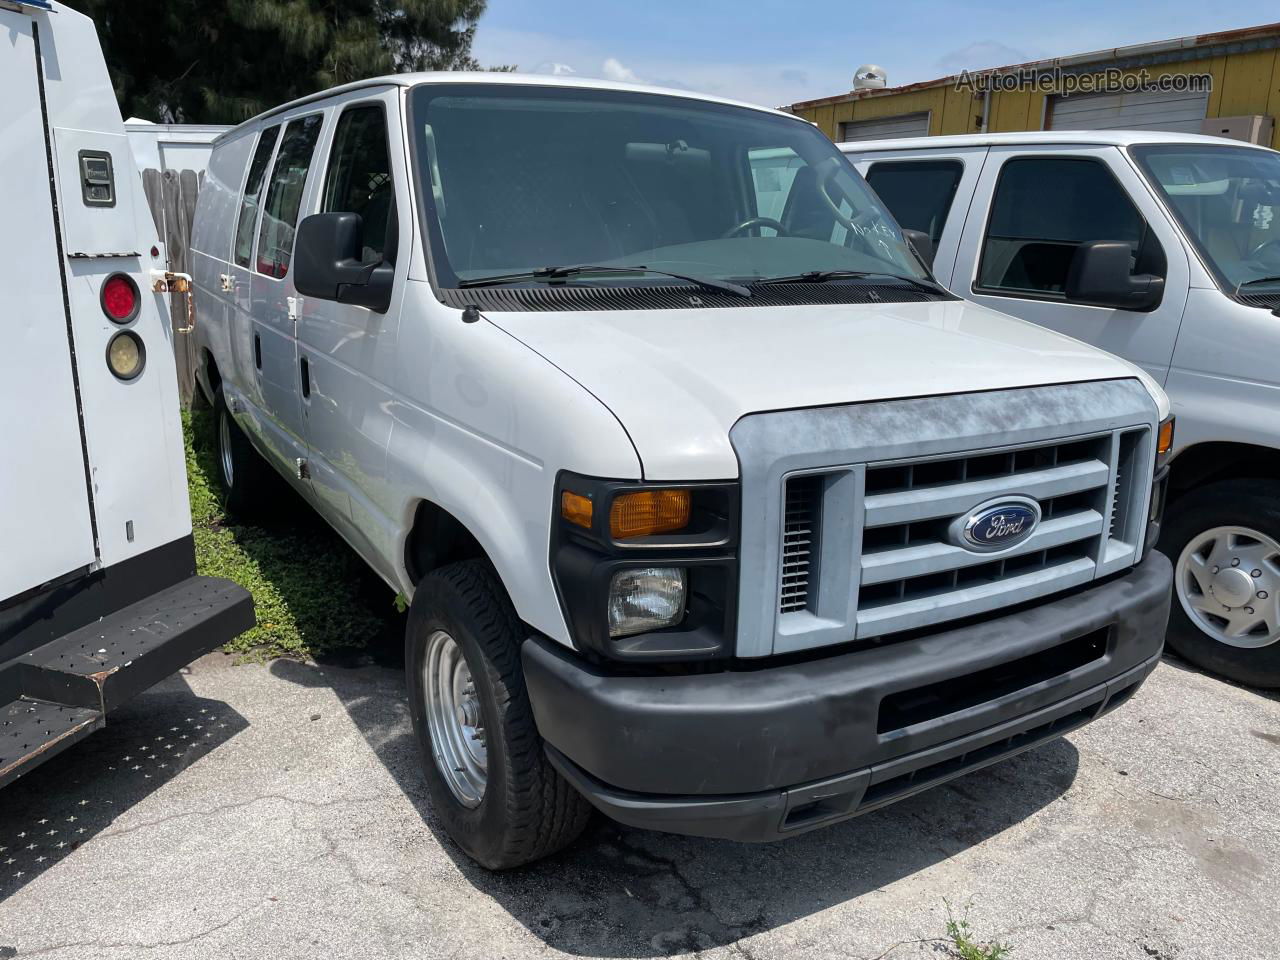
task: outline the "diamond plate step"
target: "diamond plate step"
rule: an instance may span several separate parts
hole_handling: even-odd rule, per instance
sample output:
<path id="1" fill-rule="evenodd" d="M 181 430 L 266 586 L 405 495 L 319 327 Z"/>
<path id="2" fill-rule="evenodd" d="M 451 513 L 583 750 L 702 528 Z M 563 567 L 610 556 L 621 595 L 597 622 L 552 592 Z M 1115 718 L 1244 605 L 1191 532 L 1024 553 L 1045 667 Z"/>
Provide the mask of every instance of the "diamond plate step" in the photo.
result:
<path id="1" fill-rule="evenodd" d="M 54 703 L 40 700 L 21 698 L 5 704 L 0 709 L 0 787 L 4 786 L 39 763 L 55 755 L 104 725 L 105 717 L 100 710 Z"/>

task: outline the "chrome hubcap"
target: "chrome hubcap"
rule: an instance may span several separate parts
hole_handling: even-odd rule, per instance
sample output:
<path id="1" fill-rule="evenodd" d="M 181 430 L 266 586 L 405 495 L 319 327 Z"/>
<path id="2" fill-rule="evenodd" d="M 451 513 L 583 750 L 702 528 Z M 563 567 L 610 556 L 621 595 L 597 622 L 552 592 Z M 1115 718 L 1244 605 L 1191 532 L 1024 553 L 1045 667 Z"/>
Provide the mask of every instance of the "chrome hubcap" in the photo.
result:
<path id="1" fill-rule="evenodd" d="M 481 706 L 471 672 L 460 647 L 447 632 L 438 629 L 428 638 L 421 678 L 434 761 L 454 795 L 465 807 L 473 808 L 479 805 L 483 797 L 487 779 L 487 753 Z"/>
<path id="2" fill-rule="evenodd" d="M 1248 527 L 1227 526 L 1210 529 L 1192 539 L 1181 553 L 1177 565 L 1175 586 L 1178 598 L 1188 617 L 1205 633 L 1224 644 L 1241 648 L 1260 648 L 1280 641 L 1280 542 Z"/>
<path id="3" fill-rule="evenodd" d="M 218 430 L 219 434 L 219 458 L 225 484 L 229 489 L 232 485 L 234 478 L 234 469 L 232 461 L 230 415 L 224 411 L 219 418 Z"/>

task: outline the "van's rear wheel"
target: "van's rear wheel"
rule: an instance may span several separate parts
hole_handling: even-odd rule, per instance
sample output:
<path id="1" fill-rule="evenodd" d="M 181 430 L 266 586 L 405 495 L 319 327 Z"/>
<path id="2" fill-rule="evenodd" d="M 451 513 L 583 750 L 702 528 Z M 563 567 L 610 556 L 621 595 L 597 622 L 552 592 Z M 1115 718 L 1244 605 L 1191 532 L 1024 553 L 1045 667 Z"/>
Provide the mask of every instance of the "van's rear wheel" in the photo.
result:
<path id="1" fill-rule="evenodd" d="M 241 518 L 256 516 L 263 508 L 272 491 L 274 478 L 269 472 L 269 467 L 258 454 L 234 419 L 227 405 L 223 390 L 220 385 L 215 392 L 214 407 L 215 448 L 219 481 L 224 495 L 224 506 L 228 513 Z"/>
<path id="2" fill-rule="evenodd" d="M 1175 595 L 1167 638 L 1174 651 L 1194 664 L 1236 681 L 1260 687 L 1280 687 L 1280 503 L 1275 485 L 1259 480 L 1234 480 L 1211 484 L 1171 504 L 1158 547 L 1175 563 Z"/>
<path id="3" fill-rule="evenodd" d="M 453 840 L 472 858 L 490 869 L 508 869 L 545 857 L 572 842 L 586 826 L 592 808 L 554 769 L 545 756 L 525 688 L 519 650 L 523 635 L 513 607 L 492 569 L 485 561 L 471 560 L 443 567 L 424 578 L 415 591 L 406 632 L 406 670 L 411 712 L 433 810 Z"/>

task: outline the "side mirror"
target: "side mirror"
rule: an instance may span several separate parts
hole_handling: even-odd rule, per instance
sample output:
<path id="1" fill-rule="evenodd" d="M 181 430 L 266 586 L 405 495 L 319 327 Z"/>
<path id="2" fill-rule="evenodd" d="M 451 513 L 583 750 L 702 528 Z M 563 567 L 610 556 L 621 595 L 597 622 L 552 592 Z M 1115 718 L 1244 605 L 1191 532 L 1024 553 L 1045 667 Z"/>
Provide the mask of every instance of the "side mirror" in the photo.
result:
<path id="1" fill-rule="evenodd" d="M 1130 275 L 1132 252 L 1129 243 L 1113 241 L 1090 241 L 1079 246 L 1072 257 L 1065 284 L 1065 294 L 1068 300 L 1099 306 L 1135 311 L 1150 311 L 1159 305 L 1163 295 L 1164 278 L 1149 274 Z"/>
<path id="2" fill-rule="evenodd" d="M 323 213 L 306 217 L 297 228 L 293 257 L 296 290 L 306 296 L 365 307 L 381 314 L 390 307 L 395 267 L 385 261 L 374 263 L 361 263 L 363 247 L 363 219 L 358 213 Z"/>
<path id="3" fill-rule="evenodd" d="M 906 241 L 914 250 L 917 256 L 931 271 L 933 267 L 935 252 L 930 234 L 917 230 L 903 229 L 902 233 Z"/>

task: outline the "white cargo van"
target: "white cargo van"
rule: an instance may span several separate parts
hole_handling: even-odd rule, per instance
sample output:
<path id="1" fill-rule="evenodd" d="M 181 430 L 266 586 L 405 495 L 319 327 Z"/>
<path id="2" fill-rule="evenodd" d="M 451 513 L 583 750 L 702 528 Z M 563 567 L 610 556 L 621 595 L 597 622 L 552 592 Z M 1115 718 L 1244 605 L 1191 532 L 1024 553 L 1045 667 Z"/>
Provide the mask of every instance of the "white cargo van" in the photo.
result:
<path id="1" fill-rule="evenodd" d="M 0 261 L 7 340 L 0 371 L 0 770 L 1 787 L 103 725 L 107 711 L 253 625 L 252 601 L 243 589 L 226 581 L 196 576 L 172 343 L 165 302 L 173 277 L 167 273 L 91 20 L 59 4 L 0 2 L 0 25 L 8 44 L 0 63 L 0 125 L 4 139 L 0 202 L 6 224 Z"/>
<path id="2" fill-rule="evenodd" d="M 1071 131 L 914 139 L 841 145 L 902 226 L 930 235 L 936 277 L 961 296 L 1109 350 L 1138 364 L 1168 390 L 1178 421 L 1169 485 L 1169 506 L 1159 548 L 1175 561 L 1176 596 L 1168 640 L 1188 660 L 1234 679 L 1265 687 L 1280 684 L 1280 314 L 1280 152 L 1218 138 L 1138 131 Z"/>
<path id="3" fill-rule="evenodd" d="M 265 464 L 285 476 L 393 588 L 412 596 L 406 647 L 409 694 L 434 810 L 461 847 L 488 867 L 508 867 L 548 854 L 577 835 L 591 804 L 629 825 L 751 841 L 780 838 L 859 814 L 1072 730 L 1128 698 L 1159 660 L 1169 604 L 1170 563 L 1150 552 L 1169 411 L 1162 390 L 1140 369 L 1085 345 L 961 300 L 935 284 L 862 180 L 816 128 L 787 114 L 671 90 L 504 74 L 423 74 L 368 80 L 285 105 L 240 126 L 216 142 L 193 234 L 203 385 L 216 403 L 224 482 L 233 507 L 258 505 Z"/>

